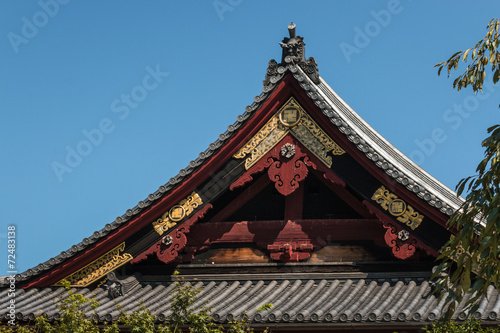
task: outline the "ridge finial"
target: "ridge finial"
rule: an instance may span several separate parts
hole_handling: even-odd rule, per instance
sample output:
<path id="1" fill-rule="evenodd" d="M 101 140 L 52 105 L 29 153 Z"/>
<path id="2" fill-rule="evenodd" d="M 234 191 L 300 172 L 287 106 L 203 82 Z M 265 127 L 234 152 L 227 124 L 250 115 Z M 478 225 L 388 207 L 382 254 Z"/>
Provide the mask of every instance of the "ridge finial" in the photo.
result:
<path id="1" fill-rule="evenodd" d="M 296 35 L 295 30 L 296 26 L 292 21 L 288 26 L 288 27 L 290 38 L 294 38 Z"/>
<path id="2" fill-rule="evenodd" d="M 298 65 L 312 81 L 316 84 L 320 83 L 319 75 L 316 61 L 312 56 L 306 60 L 305 55 L 305 42 L 303 41 L 303 37 L 296 35 L 296 24 L 292 22 L 287 26 L 290 37 L 284 37 L 283 41 L 279 43 L 282 48 L 282 57 L 280 65 L 273 59 L 270 60 L 268 66 L 265 79 L 262 83 L 266 86 L 271 83 L 271 78 L 283 73 L 279 68 L 291 68 Z"/>

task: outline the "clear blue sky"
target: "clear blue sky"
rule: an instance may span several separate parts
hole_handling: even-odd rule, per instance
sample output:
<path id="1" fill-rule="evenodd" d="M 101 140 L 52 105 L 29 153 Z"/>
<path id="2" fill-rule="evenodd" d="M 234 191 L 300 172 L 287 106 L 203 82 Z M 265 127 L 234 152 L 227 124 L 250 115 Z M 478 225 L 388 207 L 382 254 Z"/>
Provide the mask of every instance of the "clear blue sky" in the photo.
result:
<path id="1" fill-rule="evenodd" d="M 473 174 L 483 152 L 479 142 L 486 136 L 486 128 L 499 122 L 499 85 L 479 99 L 469 89 L 458 93 L 451 88 L 452 79 L 438 76 L 433 65 L 448 58 L 456 51 L 470 47 L 486 33 L 486 23 L 500 13 L 500 3 L 492 1 L 293 1 L 222 0 L 218 1 L 71 1 L 63 0 L 19 1 L 0 1 L 0 113 L 0 206 L 0 276 L 7 272 L 7 226 L 17 225 L 17 270 L 21 272 L 51 258 L 111 222 L 174 176 L 221 134 L 260 92 L 268 61 L 272 58 L 280 60 L 282 50 L 278 44 L 287 33 L 287 25 L 292 21 L 297 24 L 297 33 L 306 40 L 306 57 L 313 56 L 318 61 L 320 74 L 347 103 L 388 140 L 448 187 L 453 188 L 461 178 Z M 85 154 L 81 159 L 67 156 L 78 149 Z M 86 135 L 95 142 L 88 146 Z"/>

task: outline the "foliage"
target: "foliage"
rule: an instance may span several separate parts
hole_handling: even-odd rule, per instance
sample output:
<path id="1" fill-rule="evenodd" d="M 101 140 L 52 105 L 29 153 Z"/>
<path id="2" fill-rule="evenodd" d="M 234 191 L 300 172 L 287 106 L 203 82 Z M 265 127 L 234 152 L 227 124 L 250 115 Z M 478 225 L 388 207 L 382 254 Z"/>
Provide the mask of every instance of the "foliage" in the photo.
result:
<path id="1" fill-rule="evenodd" d="M 500 125 L 496 125 L 488 129 L 489 136 L 481 143 L 485 150 L 485 157 L 478 165 L 476 175 L 462 179 L 457 186 L 457 194 L 467 193 L 465 201 L 460 209 L 449 219 L 449 228 L 457 231 L 455 236 L 444 246 L 439 257 L 442 261 L 434 275 L 443 277 L 438 284 L 438 290 L 447 292 L 447 300 L 450 304 L 448 314 L 452 313 L 466 292 L 471 292 L 472 296 L 465 304 L 471 308 L 470 314 L 477 309 L 477 300 L 486 293 L 488 286 L 492 284 L 500 289 L 499 277 L 500 267 L 500 186 Z M 459 90 L 470 85 L 476 93 L 481 90 L 486 76 L 485 72 L 490 64 L 493 73 L 493 83 L 498 82 L 500 74 L 499 62 L 500 56 L 498 49 L 500 42 L 498 31 L 500 20 L 495 18 L 489 22 L 487 26 L 488 31 L 485 38 L 477 43 L 474 48 L 455 53 L 448 61 L 435 65 L 439 67 L 438 75 L 442 68 L 446 67 L 449 74 L 452 69 L 457 69 L 459 60 L 468 61 L 468 56 L 472 50 L 472 58 L 465 72 L 454 81 L 453 87 Z"/>
<path id="2" fill-rule="evenodd" d="M 68 333 L 98 333 L 99 331 L 95 320 L 86 318 L 84 309 L 89 306 L 94 309 L 99 305 L 95 300 L 90 299 L 86 299 L 83 295 L 75 293 L 71 290 L 67 281 L 63 281 L 63 285 L 66 289 L 69 295 L 66 299 L 62 300 L 58 305 L 60 313 L 60 319 L 53 324 L 48 322 L 45 316 L 38 317 L 36 321 L 37 330 L 42 332 L 55 333 L 63 332 Z"/>
<path id="3" fill-rule="evenodd" d="M 450 57 L 447 61 L 439 63 L 434 67 L 439 67 L 438 72 L 438 76 L 442 69 L 446 66 L 449 76 L 452 69 L 457 71 L 460 60 L 467 62 L 471 50 L 472 50 L 471 61 L 464 72 L 455 79 L 452 86 L 458 91 L 470 85 L 473 88 L 474 92 L 481 91 L 486 75 L 485 69 L 489 64 L 493 73 L 493 82 L 497 83 L 500 77 L 500 53 L 498 47 L 500 43 L 499 32 L 498 33 L 500 22 L 498 19 L 492 19 L 487 26 L 488 32 L 483 40 L 478 41 L 474 47 L 466 50 L 457 52 Z"/>
<path id="4" fill-rule="evenodd" d="M 251 333 L 254 331 L 253 330 L 250 326 L 249 322 L 247 321 L 246 314 L 242 317 L 242 318 L 236 321 L 234 321 L 230 322 L 231 325 L 228 331 L 230 333 Z M 271 309 L 273 305 L 271 303 L 267 303 L 263 305 L 256 311 L 258 312 L 262 312 Z M 270 331 L 266 328 L 263 332 L 263 333 L 267 333 Z"/>
<path id="5" fill-rule="evenodd" d="M 95 300 L 86 298 L 82 295 L 73 292 L 69 287 L 69 283 L 63 282 L 69 296 L 57 304 L 61 317 L 51 324 L 44 315 L 37 318 L 34 326 L 0 326 L 0 333 L 87 333 L 117 333 L 121 331 L 118 324 L 124 325 L 127 332 L 140 333 L 180 333 L 184 332 L 197 333 L 222 333 L 226 332 L 235 333 L 250 333 L 254 332 L 245 316 L 238 321 L 230 322 L 227 330 L 223 327 L 213 323 L 209 308 L 203 305 L 195 312 L 192 307 L 196 302 L 196 297 L 200 290 L 195 288 L 190 284 L 178 279 L 176 283 L 175 295 L 171 302 L 171 314 L 167 319 L 165 324 L 157 325 L 157 317 L 153 315 L 143 306 L 131 313 L 121 312 L 119 323 L 108 324 L 103 328 L 99 328 L 97 321 L 86 317 L 86 309 L 91 308 L 96 309 L 99 305 Z M 273 304 L 265 304 L 257 311 L 263 311 L 271 308 Z M 121 307 L 117 305 L 119 311 Z M 264 332 L 268 332 L 267 328 Z"/>
<path id="6" fill-rule="evenodd" d="M 177 282 L 177 295 L 172 301 L 171 306 L 172 314 L 170 318 L 169 325 L 172 333 L 182 332 L 181 328 L 184 326 L 190 326 L 190 332 L 211 332 L 215 333 L 224 332 L 221 328 L 216 326 L 211 320 L 210 309 L 203 305 L 199 309 L 196 313 L 191 310 L 196 301 L 196 294 L 200 292 L 200 289 L 196 289 L 192 285 L 185 283 L 180 278 Z"/>
<path id="7" fill-rule="evenodd" d="M 450 321 L 442 323 L 437 323 L 435 322 L 430 325 L 430 327 L 425 327 L 424 330 L 427 333 L 468 333 L 472 332 L 479 333 L 497 333 L 500 331 L 496 328 L 482 328 L 479 320 L 475 318 L 471 318 L 462 324 L 458 324 Z"/>

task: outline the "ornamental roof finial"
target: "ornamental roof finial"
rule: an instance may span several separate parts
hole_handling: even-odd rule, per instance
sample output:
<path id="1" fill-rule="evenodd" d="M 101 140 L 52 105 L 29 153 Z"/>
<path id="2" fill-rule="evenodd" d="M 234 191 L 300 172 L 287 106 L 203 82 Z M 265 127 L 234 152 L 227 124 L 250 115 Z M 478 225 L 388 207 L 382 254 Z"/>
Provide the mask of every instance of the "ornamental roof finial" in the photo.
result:
<path id="1" fill-rule="evenodd" d="M 285 37 L 282 42 L 279 43 L 282 48 L 282 57 L 280 65 L 273 59 L 270 60 L 268 66 L 265 79 L 262 83 L 266 86 L 271 82 L 271 78 L 279 73 L 282 73 L 286 70 L 298 66 L 302 69 L 305 73 L 315 84 L 319 84 L 320 82 L 316 60 L 311 57 L 306 60 L 305 55 L 305 44 L 302 37 L 296 35 L 296 26 L 293 22 L 288 25 L 288 29 L 290 37 Z M 277 70 L 280 66 L 283 71 Z"/>
<path id="2" fill-rule="evenodd" d="M 295 30 L 296 26 L 293 22 L 288 25 L 288 27 L 290 38 L 286 37 L 283 40 L 280 44 L 283 50 L 282 55 L 282 63 L 290 63 L 297 64 L 305 61 L 305 52 L 304 48 L 305 44 L 302 37 L 296 35 L 296 31 Z"/>
<path id="3" fill-rule="evenodd" d="M 290 38 L 294 38 L 296 35 L 295 31 L 296 25 L 292 22 L 288 25 L 289 35 L 290 33 Z"/>

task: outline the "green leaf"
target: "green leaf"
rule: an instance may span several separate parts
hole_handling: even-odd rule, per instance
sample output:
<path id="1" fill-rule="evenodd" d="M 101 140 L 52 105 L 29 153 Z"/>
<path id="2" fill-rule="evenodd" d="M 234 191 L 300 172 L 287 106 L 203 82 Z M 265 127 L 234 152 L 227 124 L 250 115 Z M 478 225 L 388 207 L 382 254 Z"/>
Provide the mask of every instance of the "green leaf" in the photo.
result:
<path id="1" fill-rule="evenodd" d="M 468 54 L 471 49 L 468 49 L 464 52 L 462 60 L 463 61 L 465 62 L 467 58 Z"/>
<path id="2" fill-rule="evenodd" d="M 438 72 L 438 76 L 439 76 L 443 68 L 443 66 L 441 66 L 440 68 L 439 66 Z"/>
<path id="3" fill-rule="evenodd" d="M 498 217 L 499 207 L 494 207 L 496 208 L 493 208 L 487 217 L 487 222 L 489 223 Z"/>

